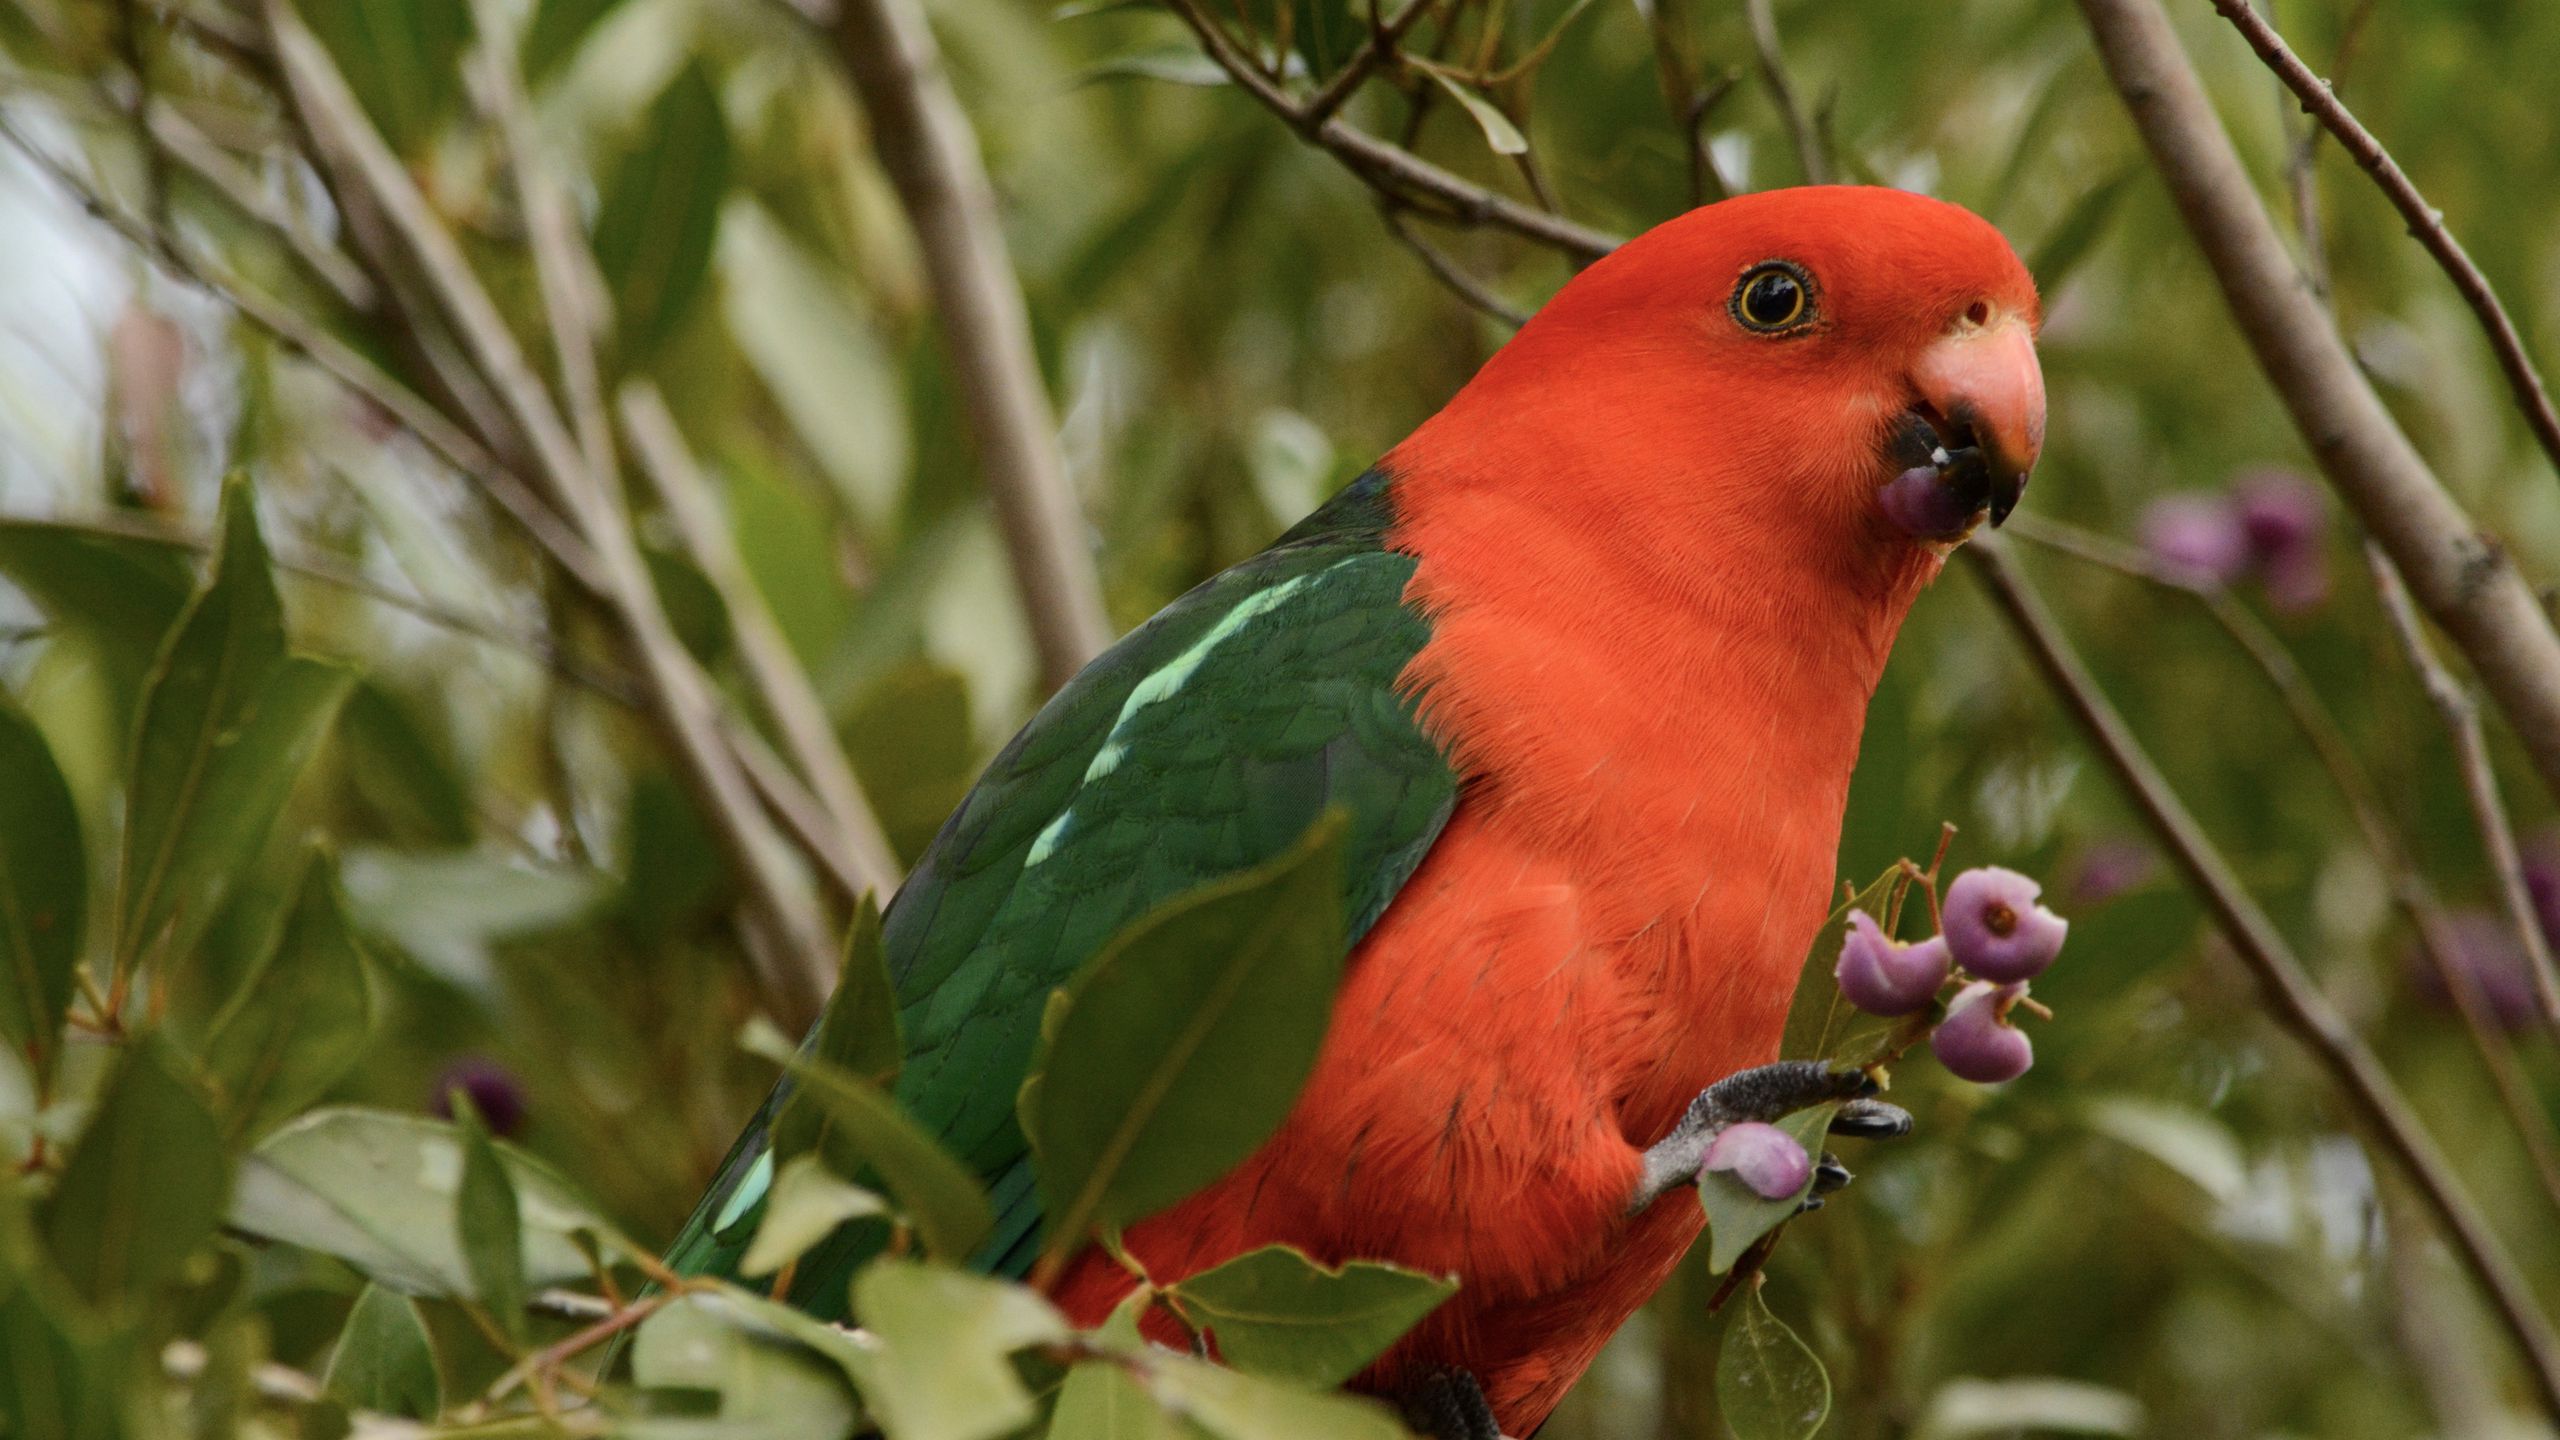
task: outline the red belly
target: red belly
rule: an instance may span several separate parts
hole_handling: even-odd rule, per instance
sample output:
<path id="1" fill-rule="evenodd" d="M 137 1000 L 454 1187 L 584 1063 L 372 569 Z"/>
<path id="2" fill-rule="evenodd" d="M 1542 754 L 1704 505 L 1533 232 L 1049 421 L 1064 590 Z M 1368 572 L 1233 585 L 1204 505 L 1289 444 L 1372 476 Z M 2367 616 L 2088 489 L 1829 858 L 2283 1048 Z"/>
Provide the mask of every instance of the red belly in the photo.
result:
<path id="1" fill-rule="evenodd" d="M 1794 968 L 1821 910 L 1770 904 L 1766 882 L 1702 891 L 1688 914 L 1647 914 L 1624 891 L 1494 834 L 1463 810 L 1353 959 L 1316 1072 L 1284 1128 L 1238 1171 L 1127 1235 L 1128 1247 L 1163 1284 L 1268 1243 L 1288 1243 L 1323 1261 L 1384 1260 L 1460 1278 L 1461 1290 L 1358 1383 L 1391 1394 L 1419 1367 L 1458 1366 L 1480 1379 L 1508 1435 L 1529 1435 L 1624 1320 L 1653 1293 L 1702 1225 L 1694 1194 L 1682 1189 L 1631 1221 L 1624 1213 L 1645 1146 L 1666 1133 L 1698 1089 L 1732 1070 L 1773 1059 Z M 1098 1324 L 1132 1285 L 1127 1272 L 1097 1251 L 1064 1275 L 1058 1297 L 1079 1324 Z M 1735 942 L 1701 955 L 1697 938 L 1721 935 Z"/>

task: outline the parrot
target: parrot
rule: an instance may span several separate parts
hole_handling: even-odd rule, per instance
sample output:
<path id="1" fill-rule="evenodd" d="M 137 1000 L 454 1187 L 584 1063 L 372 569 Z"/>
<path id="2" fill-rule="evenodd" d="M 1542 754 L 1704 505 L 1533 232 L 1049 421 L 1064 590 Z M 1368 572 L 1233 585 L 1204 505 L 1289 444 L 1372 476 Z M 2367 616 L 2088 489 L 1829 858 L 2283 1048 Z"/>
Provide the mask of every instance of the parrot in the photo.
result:
<path id="1" fill-rule="evenodd" d="M 1577 273 L 1429 420 L 1271 546 L 1197 586 L 1107 650 L 1051 697 L 991 762 L 891 899 L 881 932 L 905 1037 L 895 1097 L 987 1184 L 998 1223 L 974 1264 L 1021 1278 L 1042 1249 L 1040 1201 L 1015 1107 L 1049 999 L 1124 926 L 1181 893 L 1280 855 L 1329 812 L 1341 812 L 1346 965 L 1316 1061 L 1285 1122 L 1236 1169 L 1120 1237 L 1159 1285 L 1275 1243 L 1327 1264 L 1378 1260 L 1458 1280 L 1453 1295 L 1353 1381 L 1436 1437 L 1529 1436 L 1703 1230 L 1695 1181 L 1707 1143 L 1728 1124 L 1843 1100 L 1835 1133 L 1890 1135 L 1909 1125 L 1862 1077 L 1776 1056 L 1802 960 L 1824 923 L 1864 717 L 1905 614 L 1959 542 L 2017 505 L 2045 438 L 2034 281 L 1996 227 L 1953 203 L 1885 187 L 1817 186 L 1746 193 L 1668 219 Z M 667 1258 L 678 1273 L 733 1275 L 771 1187 L 770 1101 L 735 1147 Z M 1137 1282 L 1120 1260 L 1089 1246 L 1048 1279 L 1051 1298 L 1078 1325 L 1099 1325 Z M 822 1318 L 845 1318 L 851 1270 L 871 1253 L 848 1226 L 801 1260 L 786 1298 Z M 1889 485 L 1925 469 L 1960 525 L 1913 527 L 1880 499 Z"/>

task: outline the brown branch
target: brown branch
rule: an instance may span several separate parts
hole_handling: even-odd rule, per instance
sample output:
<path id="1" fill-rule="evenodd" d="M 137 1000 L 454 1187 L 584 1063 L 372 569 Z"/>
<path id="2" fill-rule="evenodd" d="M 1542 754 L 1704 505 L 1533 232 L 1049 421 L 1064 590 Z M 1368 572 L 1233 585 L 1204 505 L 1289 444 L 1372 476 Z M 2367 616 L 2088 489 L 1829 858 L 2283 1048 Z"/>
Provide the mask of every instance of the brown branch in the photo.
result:
<path id="1" fill-rule="evenodd" d="M 1063 685 L 1113 638 L 1082 513 L 1060 449 L 1056 417 L 1039 370 L 1019 281 L 1009 256 L 975 134 L 951 89 L 923 14 L 910 0 L 841 0 L 833 26 L 836 49 L 869 119 L 871 144 L 915 231 L 944 338 L 1048 686 Z"/>
<path id="2" fill-rule="evenodd" d="M 847 760 L 824 705 L 751 574 L 698 466 L 656 387 L 634 380 L 622 388 L 618 412 L 639 467 L 655 486 L 681 543 L 720 596 L 735 633 L 739 657 L 760 704 L 825 814 L 827 823 L 822 862 L 857 895 L 866 889 L 884 897 L 896 889 L 901 873 L 896 857 Z"/>
<path id="3" fill-rule="evenodd" d="M 366 312 L 375 302 L 373 287 L 360 269 L 339 250 L 310 233 L 264 192 L 258 180 L 179 111 L 165 102 L 156 102 L 146 111 L 146 128 L 152 148 L 224 198 L 230 205 L 277 237 L 298 262 L 352 310 Z"/>
<path id="4" fill-rule="evenodd" d="M 2560 639 L 2500 542 L 2480 531 L 2443 488 L 2378 398 L 2286 249 L 2157 0 L 2079 0 L 2102 60 L 2218 281 L 2238 324 L 2325 474 L 2398 566 L 2419 603 L 2459 646 L 2527 749 L 2545 785 L 2560 795 Z"/>
<path id="5" fill-rule="evenodd" d="M 467 361 L 494 394 L 527 447 L 542 487 L 599 559 L 602 598 L 637 663 L 651 710 L 673 751 L 677 770 L 720 839 L 758 916 L 782 944 L 749 948 L 762 1000 L 780 1023 L 802 1029 L 814 1020 L 833 979 L 834 961 L 825 921 L 722 732 L 716 691 L 677 636 L 661 604 L 613 476 L 592 472 L 490 295 L 403 165 L 376 131 L 326 51 L 285 0 L 266 0 L 262 18 L 295 112 L 315 142 L 325 172 L 375 214 L 381 225 L 367 229 L 370 242 L 398 251 L 371 255 L 377 275 L 400 297 L 402 272 L 412 272 L 424 294 L 408 307 L 451 328 Z"/>
<path id="6" fill-rule="evenodd" d="M 2560 977 L 2523 874 L 2521 859 L 2472 696 L 2429 649 L 2404 586 L 2387 556 L 2369 542 L 2366 551 L 2378 594 L 2395 634 L 2449 733 L 2465 789 L 2508 919 L 2530 964 L 2538 1006 L 2546 1023 L 2560 1036 Z"/>
<path id="7" fill-rule="evenodd" d="M 1993 537 L 1977 536 L 1962 552 L 1994 602 L 2145 820 L 2206 904 L 2273 1007 L 2274 1018 L 2301 1041 L 2343 1092 L 2374 1142 L 2417 1187 L 2446 1237 L 2503 1323 L 2533 1376 L 2546 1408 L 2560 1415 L 2560 1338 L 2537 1307 L 2532 1288 L 2380 1061 L 2321 991 L 2265 912 L 2257 905 L 2094 680 L 2053 617 Z"/>
<path id="8" fill-rule="evenodd" d="M 1783 58 L 1769 0 L 1746 0 L 1746 12 L 1762 77 L 1793 144 L 1806 184 L 1829 184 L 1829 170 L 1818 133 L 1798 101 Z"/>
<path id="9" fill-rule="evenodd" d="M 1302 130 L 1320 126 L 1340 110 L 1361 84 L 1381 65 L 1394 58 L 1401 38 L 1432 8 L 1435 0 L 1406 0 L 1394 16 L 1374 21 L 1369 30 L 1369 43 L 1349 58 L 1339 70 L 1299 108 L 1294 123 Z"/>
<path id="10" fill-rule="evenodd" d="M 2331 87 L 2298 58 L 2272 26 L 2244 0 L 2211 1 L 2312 116 L 2373 180 L 2407 224 L 2409 233 L 2436 261 L 2479 321 L 2517 404 L 2544 453 L 2560 468 L 2560 414 L 2527 352 L 2522 337 L 2486 277 L 2390 154 L 2337 97 Z"/>
<path id="11" fill-rule="evenodd" d="M 1490 225 L 1548 246 L 1580 263 L 1598 259 L 1619 243 L 1612 237 L 1475 185 L 1398 147 L 1334 118 L 1308 123 L 1299 104 L 1259 71 L 1193 0 L 1166 0 L 1170 7 L 1192 28 L 1207 54 L 1239 87 L 1315 145 L 1328 152 L 1374 187 L 1400 199 L 1428 199 L 1445 208 L 1456 223 Z"/>
<path id="12" fill-rule="evenodd" d="M 1413 252 L 1430 273 L 1466 304 L 1514 330 L 1527 323 L 1528 315 L 1507 303 L 1445 253 L 1418 233 L 1403 210 L 1390 199 L 1381 204 L 1382 218 L 1393 236 Z"/>

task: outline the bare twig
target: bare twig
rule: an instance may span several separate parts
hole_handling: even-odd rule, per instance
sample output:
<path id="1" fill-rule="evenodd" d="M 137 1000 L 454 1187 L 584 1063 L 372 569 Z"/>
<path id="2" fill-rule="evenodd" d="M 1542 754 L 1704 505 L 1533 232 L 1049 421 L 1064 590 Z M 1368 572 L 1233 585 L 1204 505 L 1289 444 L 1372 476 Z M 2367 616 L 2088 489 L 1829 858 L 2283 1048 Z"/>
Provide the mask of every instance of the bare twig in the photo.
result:
<path id="1" fill-rule="evenodd" d="M 2337 722 L 2281 641 L 2222 585 L 2155 562 L 2139 550 L 2048 518 L 2021 513 L 2010 518 L 2012 533 L 2079 559 L 2193 597 L 2255 662 L 2330 775 L 2433 967 L 2443 980 L 2547 1196 L 2560 1208 L 2560 1135 L 2522 1067 L 2478 976 L 2464 962 L 2450 923 L 2419 866 L 2388 819 L 2380 795 Z"/>
<path id="2" fill-rule="evenodd" d="M 826 865 L 833 873 L 854 878 L 856 886 L 885 896 L 896 888 L 900 873 L 896 858 L 848 763 L 822 701 L 749 572 L 705 479 L 657 389 L 646 381 L 632 381 L 620 391 L 619 415 L 634 455 L 659 494 L 682 545 L 719 594 L 730 617 L 742 663 L 760 703 L 827 817 Z"/>
<path id="3" fill-rule="evenodd" d="M 2375 394 L 2284 246 L 2157 0 L 2079 0 L 2103 61 L 2208 261 L 2242 330 L 2324 472 L 2398 566 L 2416 599 L 2462 650 L 2527 749 L 2545 785 L 2560 794 L 2560 639 L 2500 543 L 2481 532 L 2442 487 Z"/>
<path id="4" fill-rule="evenodd" d="M 833 26 L 836 48 L 870 121 L 871 143 L 916 233 L 947 347 L 1048 686 L 1062 685 L 1111 640 L 1084 518 L 1060 450 L 1055 414 L 1040 374 L 1018 277 L 1010 259 L 974 131 L 951 90 L 923 13 L 910 0 L 841 0 Z"/>
<path id="5" fill-rule="evenodd" d="M 2387 556 L 2369 542 L 2365 550 L 2379 597 L 2399 641 L 2448 731 L 2485 852 L 2498 882 L 2504 909 L 2531 967 L 2538 1007 L 2546 1023 L 2560 1036 L 2560 977 L 2523 874 L 2521 859 L 2472 696 L 2429 649 L 2401 579 Z"/>
<path id="6" fill-rule="evenodd" d="M 1437 202 L 1457 222 L 1493 226 L 1546 245 L 1578 263 L 1595 260 L 1616 246 L 1615 238 L 1480 187 L 1427 162 L 1407 150 L 1333 118 L 1303 126 L 1301 107 L 1251 63 L 1193 0 L 1168 0 L 1170 6 L 1194 31 L 1208 56 L 1254 99 L 1372 185 L 1393 196 Z"/>
<path id="7" fill-rule="evenodd" d="M 2325 82 L 2297 57 L 2271 25 L 2244 0 L 2212 0 L 2213 4 L 2301 102 L 2303 109 L 2333 135 L 2403 217 L 2410 234 L 2437 262 L 2477 318 L 2518 405 L 2545 454 L 2560 468 L 2560 413 L 2526 351 L 2522 337 L 2485 276 L 2387 150 L 2354 116 Z"/>
<path id="8" fill-rule="evenodd" d="M 1295 124 L 1303 130 L 1319 127 L 1336 114 L 1363 82 L 1382 64 L 1393 58 L 1400 40 L 1433 6 L 1436 0 L 1405 0 L 1393 16 L 1378 20 L 1370 27 L 1368 44 L 1349 58 L 1340 69 L 1299 108 Z"/>
<path id="9" fill-rule="evenodd" d="M 2142 816 L 2212 911 L 2223 933 L 2258 981 L 2279 1023 L 2296 1036 L 2339 1086 L 2375 1143 L 2411 1180 L 2513 1340 L 2532 1375 L 2546 1408 L 2560 1415 L 2560 1345 L 2528 1282 L 2380 1061 L 2319 989 L 2273 923 L 2246 890 L 2096 683 L 2045 606 L 1993 537 L 1977 536 L 1963 551 L 1977 576 Z"/>
<path id="10" fill-rule="evenodd" d="M 1516 329 L 1527 322 L 1527 314 L 1508 304 L 1446 254 L 1418 233 L 1398 204 L 1391 200 L 1381 203 L 1382 218 L 1393 236 L 1416 254 L 1426 268 L 1465 303 L 1506 326 Z"/>
<path id="11" fill-rule="evenodd" d="M 1760 73 L 1792 141 L 1806 184 L 1829 184 L 1830 173 L 1819 135 L 1798 100 L 1784 62 L 1769 0 L 1744 0 Z"/>
<path id="12" fill-rule="evenodd" d="M 155 102 L 145 114 L 148 133 L 152 146 L 278 238 L 299 263 L 351 309 L 365 312 L 376 299 L 370 282 L 348 256 L 312 234 L 262 192 L 255 178 L 174 106 Z"/>
<path id="13" fill-rule="evenodd" d="M 452 329 L 471 365 L 488 384 L 526 444 L 548 498 L 558 504 L 601 562 L 602 594 L 639 667 L 652 710 L 674 751 L 678 770 L 724 845 L 759 916 L 782 944 L 749 949 L 764 1003 L 786 1026 L 803 1027 L 815 1020 L 835 968 L 824 919 L 721 731 L 717 693 L 672 629 L 658 596 L 612 476 L 592 472 L 494 302 L 399 160 L 379 136 L 326 52 L 285 0 L 268 0 L 263 9 L 267 33 L 294 106 L 339 186 L 372 207 L 397 255 L 374 254 L 377 273 L 414 268 L 427 311 Z"/>

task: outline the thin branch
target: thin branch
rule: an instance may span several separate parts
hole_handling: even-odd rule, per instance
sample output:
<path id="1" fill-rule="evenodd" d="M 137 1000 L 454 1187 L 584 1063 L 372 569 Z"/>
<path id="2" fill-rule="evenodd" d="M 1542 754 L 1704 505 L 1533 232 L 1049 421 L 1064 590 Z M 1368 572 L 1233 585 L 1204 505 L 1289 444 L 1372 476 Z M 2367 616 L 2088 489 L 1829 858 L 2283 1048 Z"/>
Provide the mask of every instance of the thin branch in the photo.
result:
<path id="1" fill-rule="evenodd" d="M 2462 650 L 2529 753 L 2545 785 L 2560 795 L 2560 638 L 2499 541 L 2481 532 L 2444 489 L 2375 394 L 2284 245 L 2157 0 L 2079 0 L 2102 60 L 2218 281 L 2238 324 L 2325 474 L 2398 566 L 2416 599 Z"/>
<path id="2" fill-rule="evenodd" d="M 825 862 L 833 873 L 854 877 L 859 887 L 885 896 L 896 888 L 901 874 L 895 855 L 847 760 L 824 705 L 751 574 L 699 468 L 657 389 L 646 381 L 632 381 L 621 390 L 619 411 L 624 431 L 642 470 L 657 490 L 680 541 L 721 598 L 735 633 L 739 656 L 759 701 L 829 821 Z"/>
<path id="3" fill-rule="evenodd" d="M 2479 977 L 2464 962 L 2457 939 L 2425 876 L 2387 817 L 2380 795 L 2337 722 L 2281 641 L 2222 585 L 2153 561 L 2140 550 L 2044 517 L 2021 513 L 2011 517 L 2010 528 L 2022 539 L 2195 599 L 2254 661 L 2333 780 L 2429 960 L 2442 980 L 2552 1204 L 2560 1208 L 2560 1135 L 2520 1064 Z"/>
<path id="4" fill-rule="evenodd" d="M 1800 104 L 1785 65 L 1769 0 L 1745 0 L 1746 13 L 1762 77 L 1789 135 L 1807 184 L 1827 184 L 1830 174 L 1818 133 Z"/>
<path id="5" fill-rule="evenodd" d="M 347 255 L 310 233 L 264 193 L 253 176 L 173 105 L 155 102 L 147 112 L 147 131 L 152 146 L 278 239 L 302 266 L 351 309 L 360 312 L 370 310 L 377 299 L 370 281 Z"/>
<path id="6" fill-rule="evenodd" d="M 1008 252 L 975 133 L 951 89 L 923 14 L 911 0 L 841 0 L 833 26 L 835 47 L 870 121 L 870 140 L 915 232 L 952 366 L 1048 686 L 1061 686 L 1109 643 L 1112 635 L 1082 511 L 1060 448 L 1057 419 L 1039 369 L 1019 280 Z"/>
<path id="7" fill-rule="evenodd" d="M 1369 43 L 1349 58 L 1340 69 L 1299 108 L 1295 124 L 1303 130 L 1319 127 L 1336 114 L 1365 80 L 1383 64 L 1394 58 L 1401 38 L 1434 6 L 1435 0 L 1406 0 L 1392 17 L 1376 20 L 1369 29 Z"/>
<path id="8" fill-rule="evenodd" d="M 2435 259 L 2481 324 L 2517 404 L 2545 454 L 2560 468 L 2560 413 L 2526 351 L 2522 337 L 2485 276 L 2395 160 L 2337 97 L 2331 87 L 2299 59 L 2276 31 L 2243 0 L 2212 0 L 2213 4 L 2300 101 L 2305 112 L 2318 121 L 2373 180 L 2407 224 L 2410 235 Z"/>
<path id="9" fill-rule="evenodd" d="M 1612 237 L 1475 185 L 1399 147 L 1333 118 L 1306 124 L 1300 105 L 1259 72 L 1193 0 L 1166 0 L 1175 13 L 1189 25 L 1212 60 L 1259 103 L 1376 188 L 1404 199 L 1424 198 L 1442 205 L 1456 223 L 1493 226 L 1548 246 L 1580 264 L 1598 259 L 1619 243 Z"/>
<path id="10" fill-rule="evenodd" d="M 750 949 L 763 1002 L 785 1026 L 804 1027 L 815 1019 L 833 978 L 834 961 L 826 923 L 721 731 L 717 692 L 675 633 L 658 596 L 612 475 L 592 473 L 493 300 L 400 161 L 378 134 L 324 49 L 285 0 L 265 0 L 266 31 L 296 111 L 339 184 L 374 209 L 398 255 L 374 254 L 377 273 L 413 266 L 429 310 L 452 329 L 472 366 L 489 385 L 527 445 L 544 488 L 600 559 L 603 598 L 634 654 L 655 716 L 674 750 L 677 768 L 736 866 L 750 901 L 782 945 Z"/>
<path id="11" fill-rule="evenodd" d="M 2387 556 L 2369 542 L 2365 550 L 2378 593 L 2395 634 L 2448 731 L 2482 843 L 2496 876 L 2505 912 L 2530 963 L 2538 1006 L 2546 1023 L 2560 1036 L 2560 977 L 2523 874 L 2521 859 L 2472 696 L 2429 649 L 2401 579 Z"/>
<path id="12" fill-rule="evenodd" d="M 2259 983 L 2279 1023 L 2297 1037 L 2342 1090 L 2376 1145 L 2410 1178 L 2519 1350 L 2548 1410 L 2560 1415 L 2560 1339 L 2538 1307 L 2532 1288 L 2380 1061 L 2325 996 L 2274 925 L 2245 889 L 2097 684 L 2042 601 L 1993 537 L 1977 536 L 1962 552 L 1994 602 L 2139 811 L 2215 916 L 2222 931 Z"/>
<path id="13" fill-rule="evenodd" d="M 1528 314 L 1508 304 L 1450 257 L 1418 233 L 1401 208 L 1391 200 L 1381 203 L 1381 216 L 1393 236 L 1413 252 L 1438 280 L 1472 308 L 1515 330 L 1527 322 Z"/>

